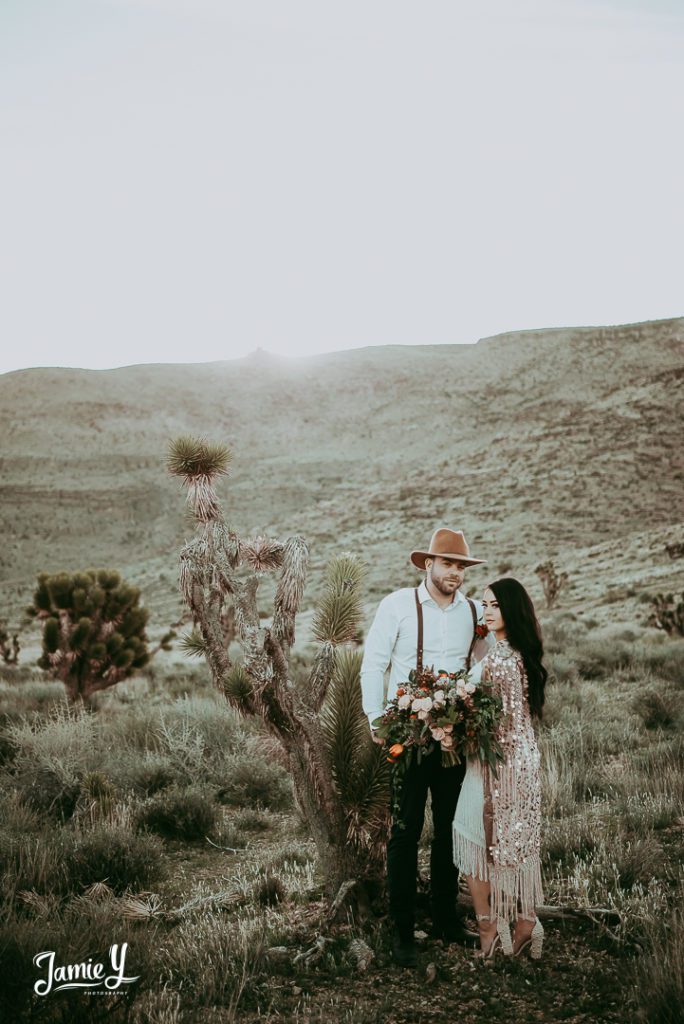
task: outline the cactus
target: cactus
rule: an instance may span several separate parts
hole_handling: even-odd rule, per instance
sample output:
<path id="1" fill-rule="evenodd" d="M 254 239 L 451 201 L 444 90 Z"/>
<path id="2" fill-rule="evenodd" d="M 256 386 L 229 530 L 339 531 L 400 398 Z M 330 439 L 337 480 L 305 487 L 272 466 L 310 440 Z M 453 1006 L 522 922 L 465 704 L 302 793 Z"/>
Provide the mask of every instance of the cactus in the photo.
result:
<path id="1" fill-rule="evenodd" d="M 118 572 L 106 569 L 91 569 L 76 573 L 40 574 L 32 605 L 26 612 L 43 623 L 43 652 L 37 664 L 64 682 L 67 694 L 72 701 L 81 700 L 87 703 L 93 693 L 113 686 L 147 664 L 157 649 L 168 649 L 174 633 L 166 633 L 155 650 L 149 651 L 146 629 L 149 613 L 140 603 L 140 591 L 123 580 Z"/>
<path id="2" fill-rule="evenodd" d="M 188 654 L 204 654 L 217 688 L 240 713 L 260 719 L 283 749 L 292 778 L 297 802 L 315 840 L 329 896 L 354 879 L 359 902 L 378 889 L 382 874 L 389 801 L 387 768 L 379 747 L 371 742 L 362 709 L 359 684 L 360 656 L 350 649 L 357 637 L 362 614 L 360 590 L 365 567 L 350 553 L 332 559 L 328 567 L 325 589 L 311 625 L 317 648 L 310 675 L 298 684 L 291 666 L 291 651 L 295 641 L 295 618 L 303 597 L 308 565 L 308 545 L 300 535 L 282 541 L 264 537 L 242 540 L 226 522 L 215 489 L 215 480 L 226 473 L 231 459 L 229 450 L 201 439 L 183 437 L 170 444 L 168 470 L 182 479 L 188 488 L 187 501 L 195 522 L 195 535 L 180 552 L 180 588 L 196 628 L 180 641 Z M 271 626 L 261 625 L 256 598 L 260 578 L 267 573 L 278 575 Z M 240 663 L 232 663 L 224 623 L 233 609 L 235 628 L 242 655 Z"/>
<path id="3" fill-rule="evenodd" d="M 552 609 L 555 605 L 562 589 L 563 589 L 569 578 L 567 572 L 558 573 L 555 563 L 550 559 L 535 568 L 535 574 L 540 578 L 542 585 L 547 608 Z"/>
<path id="4" fill-rule="evenodd" d="M 21 649 L 17 632 L 10 634 L 7 629 L 6 624 L 0 620 L 0 656 L 5 664 L 14 665 L 18 664 L 19 654 Z"/>
<path id="5" fill-rule="evenodd" d="M 648 624 L 665 632 L 671 636 L 684 636 L 684 591 L 679 601 L 674 594 L 658 594 L 651 601 L 652 610 L 648 620 Z"/>

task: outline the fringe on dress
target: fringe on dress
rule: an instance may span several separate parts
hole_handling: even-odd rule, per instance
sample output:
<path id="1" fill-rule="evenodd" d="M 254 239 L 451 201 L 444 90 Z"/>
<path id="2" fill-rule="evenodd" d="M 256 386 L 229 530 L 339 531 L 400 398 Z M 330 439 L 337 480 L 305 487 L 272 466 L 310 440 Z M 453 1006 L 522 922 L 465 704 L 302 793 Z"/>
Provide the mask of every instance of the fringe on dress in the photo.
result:
<path id="1" fill-rule="evenodd" d="M 454 821 L 454 861 L 461 872 L 491 883 L 491 916 L 511 921 L 519 915 L 534 920 L 536 907 L 544 902 L 540 861 L 541 806 L 540 758 L 527 701 L 527 681 L 521 656 L 505 641 L 499 641 L 482 662 L 482 682 L 490 682 L 502 696 L 504 713 L 498 736 L 506 760 L 498 765 L 496 776 L 476 759 L 469 759 L 465 778 Z"/>

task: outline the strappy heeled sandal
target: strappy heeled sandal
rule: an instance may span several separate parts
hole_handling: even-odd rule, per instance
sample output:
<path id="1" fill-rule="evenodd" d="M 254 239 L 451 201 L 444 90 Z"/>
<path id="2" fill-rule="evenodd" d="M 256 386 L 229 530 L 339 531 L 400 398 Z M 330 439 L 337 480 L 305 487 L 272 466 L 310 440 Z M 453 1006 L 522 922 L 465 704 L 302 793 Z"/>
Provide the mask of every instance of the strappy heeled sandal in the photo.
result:
<path id="1" fill-rule="evenodd" d="M 531 958 L 537 960 L 541 959 L 544 930 L 539 918 L 536 918 L 534 926 L 530 937 L 523 942 L 519 948 L 513 955 L 519 957 L 525 952 L 529 950 L 529 954 Z"/>
<path id="2" fill-rule="evenodd" d="M 511 955 L 513 951 L 511 934 L 508 922 L 500 918 L 496 919 L 497 928 L 489 946 L 486 950 L 482 949 L 476 952 L 475 956 L 482 959 L 493 959 L 498 949 L 501 949 L 502 953 L 507 956 Z M 491 922 L 493 919 L 487 914 L 476 914 L 477 921 L 487 920 Z"/>

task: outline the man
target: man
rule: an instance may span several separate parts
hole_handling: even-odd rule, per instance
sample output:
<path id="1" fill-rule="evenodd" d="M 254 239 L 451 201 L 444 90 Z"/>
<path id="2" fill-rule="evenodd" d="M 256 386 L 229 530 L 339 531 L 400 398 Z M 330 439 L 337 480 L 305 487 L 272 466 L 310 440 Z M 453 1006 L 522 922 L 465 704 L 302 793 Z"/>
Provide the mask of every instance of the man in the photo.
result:
<path id="1" fill-rule="evenodd" d="M 475 626 L 482 623 L 482 605 L 465 598 L 460 591 L 467 567 L 483 563 L 482 559 L 471 557 L 463 532 L 441 527 L 433 533 L 428 551 L 411 551 L 411 563 L 427 575 L 418 588 L 403 588 L 382 599 L 367 637 L 361 671 L 362 703 L 370 724 L 385 712 L 384 677 L 387 667 L 391 668 L 386 701 L 392 700 L 400 683 L 407 681 L 412 668 L 423 667 L 454 672 L 472 664 L 486 653 L 487 645 L 477 639 Z M 387 849 L 387 874 L 390 916 L 394 925 L 393 952 L 395 961 L 403 966 L 416 966 L 417 954 L 414 938 L 418 845 L 422 832 L 428 788 L 431 794 L 434 835 L 431 848 L 430 881 L 434 937 L 450 942 L 470 939 L 457 912 L 458 872 L 453 862 L 452 825 L 466 764 L 442 768 L 440 744 L 418 764 L 413 759 L 402 784 L 399 817 L 405 827 L 393 823 Z"/>

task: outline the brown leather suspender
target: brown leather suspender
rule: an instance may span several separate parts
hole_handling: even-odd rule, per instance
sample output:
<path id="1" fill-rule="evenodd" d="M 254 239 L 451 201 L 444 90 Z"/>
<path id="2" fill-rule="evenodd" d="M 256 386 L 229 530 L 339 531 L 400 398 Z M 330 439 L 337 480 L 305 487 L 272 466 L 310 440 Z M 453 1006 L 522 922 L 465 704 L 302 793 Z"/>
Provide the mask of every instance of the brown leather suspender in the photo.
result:
<path id="1" fill-rule="evenodd" d="M 422 609 L 418 594 L 418 587 L 414 591 L 417 613 L 417 626 L 418 630 L 417 645 L 417 651 L 416 670 L 419 674 L 423 669 L 423 620 Z"/>
<path id="2" fill-rule="evenodd" d="M 417 614 L 417 629 L 418 627 L 416 670 L 420 673 L 423 669 L 423 619 L 422 608 L 418 594 L 418 588 L 415 588 L 414 592 Z M 477 612 L 474 603 L 470 598 L 466 598 L 471 612 L 473 623 L 473 634 L 466 660 L 466 671 L 470 670 L 472 655 L 476 640 Z"/>

